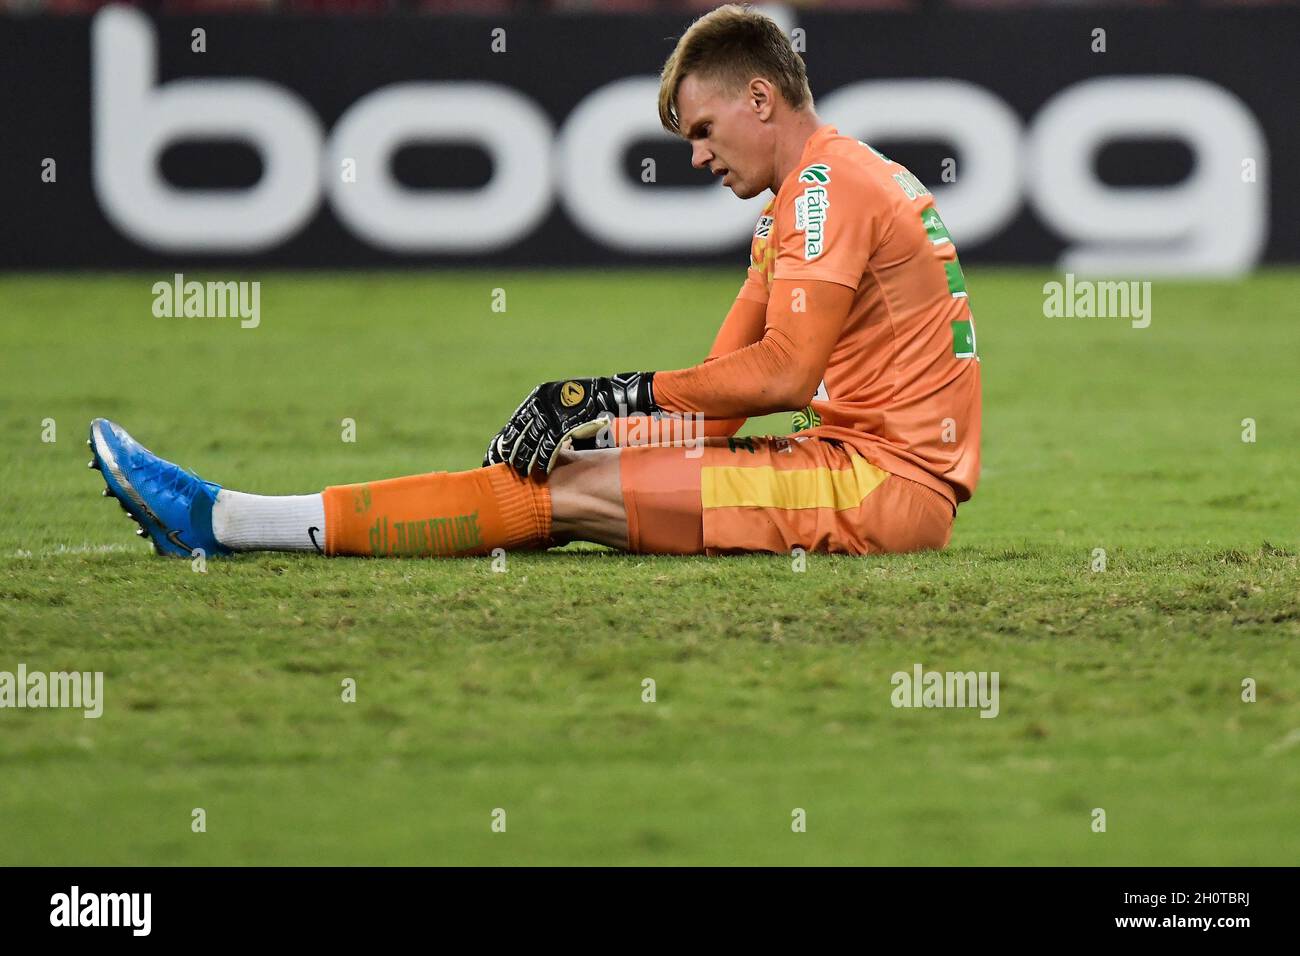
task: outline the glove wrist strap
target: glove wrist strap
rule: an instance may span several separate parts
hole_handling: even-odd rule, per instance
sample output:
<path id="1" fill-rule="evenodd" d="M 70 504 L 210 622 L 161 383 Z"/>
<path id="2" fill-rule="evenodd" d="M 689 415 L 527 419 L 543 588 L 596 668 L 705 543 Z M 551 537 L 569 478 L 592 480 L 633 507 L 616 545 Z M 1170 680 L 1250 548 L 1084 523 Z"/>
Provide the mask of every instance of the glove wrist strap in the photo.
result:
<path id="1" fill-rule="evenodd" d="M 654 398 L 653 385 L 654 372 L 629 372 L 617 374 L 611 377 L 611 390 L 616 403 L 630 414 L 653 414 L 661 411 Z"/>

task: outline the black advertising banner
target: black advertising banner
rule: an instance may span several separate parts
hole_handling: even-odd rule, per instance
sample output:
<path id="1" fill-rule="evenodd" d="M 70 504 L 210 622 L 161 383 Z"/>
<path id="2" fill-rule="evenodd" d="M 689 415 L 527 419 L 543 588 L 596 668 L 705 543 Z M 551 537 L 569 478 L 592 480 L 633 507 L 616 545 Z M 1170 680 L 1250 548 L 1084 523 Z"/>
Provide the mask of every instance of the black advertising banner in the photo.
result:
<path id="1" fill-rule="evenodd" d="M 339 268 L 390 265 L 734 264 L 742 262 L 763 198 L 742 202 L 689 162 L 690 148 L 659 130 L 655 101 L 658 69 L 689 18 L 677 16 L 346 17 L 192 16 L 153 19 L 131 8 L 109 7 L 86 19 L 0 18 L 3 223 L 0 269 L 119 268 L 206 264 Z M 1052 264 L 1082 271 L 1208 276 L 1238 274 L 1266 261 L 1300 261 L 1300 191 L 1286 187 L 1285 172 L 1300 160 L 1298 8 L 1265 9 L 943 12 L 860 15 L 789 11 L 783 24 L 805 55 L 820 116 L 903 163 L 932 188 L 965 260 Z"/>

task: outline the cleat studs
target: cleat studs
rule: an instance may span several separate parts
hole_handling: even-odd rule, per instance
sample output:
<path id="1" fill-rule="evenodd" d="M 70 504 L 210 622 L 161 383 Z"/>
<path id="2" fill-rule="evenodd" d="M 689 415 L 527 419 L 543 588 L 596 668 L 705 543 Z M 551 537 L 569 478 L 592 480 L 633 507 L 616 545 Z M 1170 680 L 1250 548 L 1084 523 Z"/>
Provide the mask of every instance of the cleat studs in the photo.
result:
<path id="1" fill-rule="evenodd" d="M 138 528 L 136 532 L 135 532 L 137 536 L 142 537 L 146 537 L 146 531 L 142 528 Z"/>
<path id="2" fill-rule="evenodd" d="M 92 470 L 96 469 L 97 467 L 96 461 L 92 458 L 87 464 L 87 467 Z"/>
<path id="3" fill-rule="evenodd" d="M 94 449 L 93 448 L 93 443 L 92 439 L 87 438 L 86 443 L 87 447 Z"/>
<path id="4" fill-rule="evenodd" d="M 101 490 L 101 496 L 106 498 L 111 496 L 110 490 L 106 487 Z"/>

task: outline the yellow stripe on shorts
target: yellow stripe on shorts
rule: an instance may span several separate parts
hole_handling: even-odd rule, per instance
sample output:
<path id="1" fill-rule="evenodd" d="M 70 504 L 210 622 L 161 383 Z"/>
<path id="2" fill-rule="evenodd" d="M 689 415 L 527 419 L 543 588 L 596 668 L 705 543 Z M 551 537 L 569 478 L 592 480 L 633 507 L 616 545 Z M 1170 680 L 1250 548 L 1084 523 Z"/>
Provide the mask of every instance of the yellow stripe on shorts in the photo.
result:
<path id="1" fill-rule="evenodd" d="M 852 454 L 852 468 L 840 470 L 822 467 L 781 471 L 772 467 L 707 466 L 701 469 L 701 493 L 703 508 L 734 507 L 766 507 L 790 510 L 829 508 L 836 510 L 854 509 L 888 477 L 889 473 Z"/>

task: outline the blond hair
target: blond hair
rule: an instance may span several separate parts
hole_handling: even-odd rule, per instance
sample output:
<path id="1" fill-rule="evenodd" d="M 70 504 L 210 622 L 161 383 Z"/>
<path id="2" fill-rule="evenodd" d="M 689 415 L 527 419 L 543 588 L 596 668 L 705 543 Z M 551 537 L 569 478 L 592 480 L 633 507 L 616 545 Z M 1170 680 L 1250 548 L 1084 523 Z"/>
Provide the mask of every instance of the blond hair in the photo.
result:
<path id="1" fill-rule="evenodd" d="M 771 18 L 744 5 L 729 4 L 720 7 L 694 21 L 679 40 L 662 69 L 658 104 L 661 123 L 669 133 L 682 134 L 676 101 L 681 82 L 690 74 L 713 81 L 728 91 L 738 91 L 755 76 L 770 80 L 793 109 L 800 109 L 812 101 L 804 61 L 794 50 L 789 39 Z"/>

